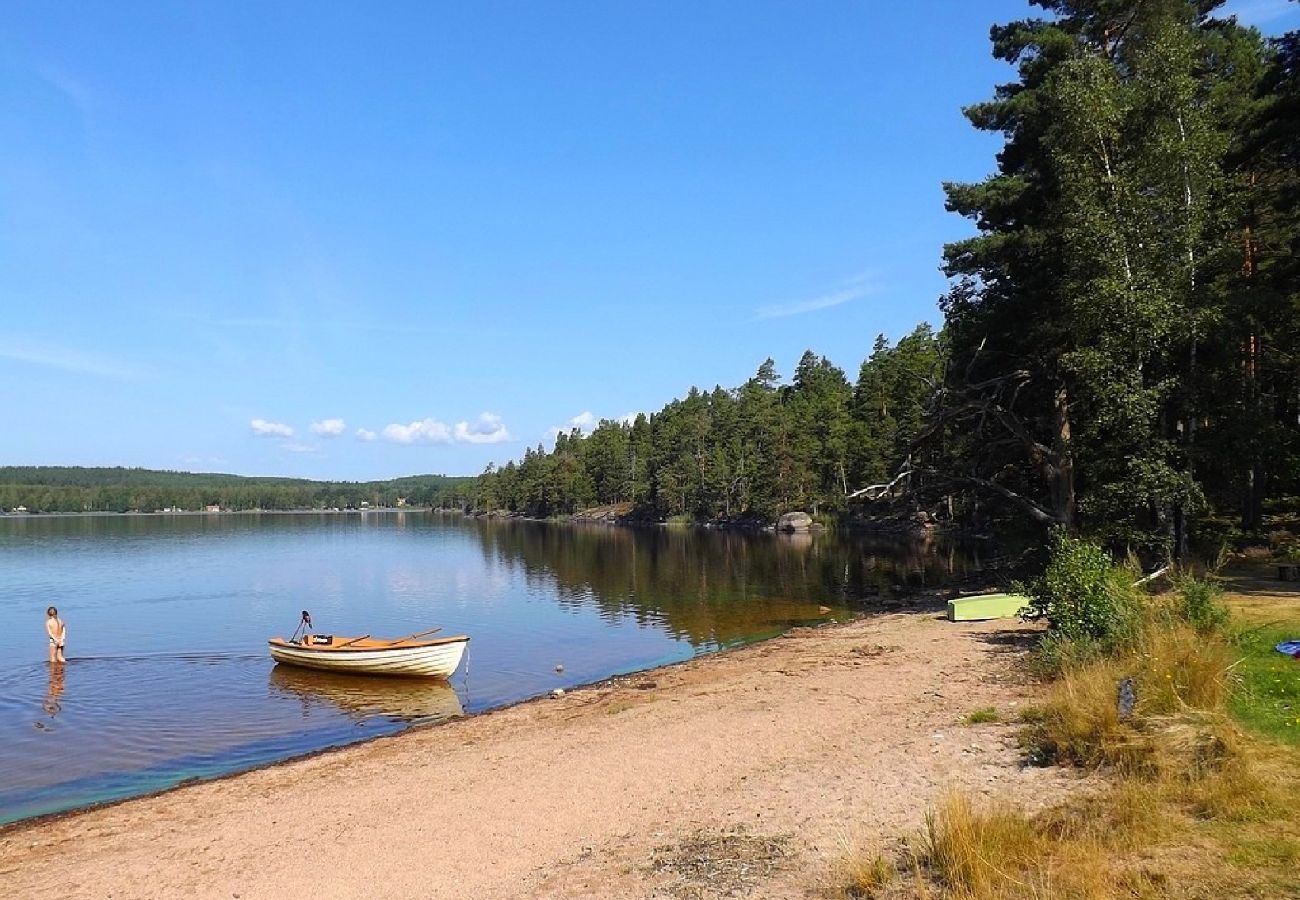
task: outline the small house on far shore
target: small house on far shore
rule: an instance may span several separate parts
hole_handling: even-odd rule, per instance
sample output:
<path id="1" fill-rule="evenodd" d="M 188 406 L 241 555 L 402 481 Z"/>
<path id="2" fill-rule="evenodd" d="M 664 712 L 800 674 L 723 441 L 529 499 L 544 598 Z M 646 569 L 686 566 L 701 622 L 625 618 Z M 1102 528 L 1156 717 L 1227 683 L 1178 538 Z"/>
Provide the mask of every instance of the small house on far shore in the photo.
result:
<path id="1" fill-rule="evenodd" d="M 205 507 L 205 512 L 210 513 L 217 513 L 221 512 L 221 508 L 219 504 L 207 504 Z"/>

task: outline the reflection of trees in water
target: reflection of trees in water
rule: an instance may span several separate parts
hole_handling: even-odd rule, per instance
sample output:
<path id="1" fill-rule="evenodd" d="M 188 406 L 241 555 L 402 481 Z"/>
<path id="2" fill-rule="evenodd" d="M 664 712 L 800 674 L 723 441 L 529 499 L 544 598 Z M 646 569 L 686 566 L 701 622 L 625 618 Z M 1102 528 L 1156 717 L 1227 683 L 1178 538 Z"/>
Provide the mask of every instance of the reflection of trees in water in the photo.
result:
<path id="1" fill-rule="evenodd" d="M 640 623 L 662 623 L 672 633 L 698 646 L 727 644 L 800 621 L 820 619 L 819 606 L 848 606 L 889 596 L 898 586 L 921 587 L 947 583 L 979 566 L 971 551 L 935 540 L 874 541 L 828 533 L 816 535 L 777 535 L 667 528 L 645 529 L 506 521 L 472 521 L 488 564 L 520 566 L 530 584 L 557 594 L 562 605 L 596 605 L 606 618 L 631 618 Z"/>

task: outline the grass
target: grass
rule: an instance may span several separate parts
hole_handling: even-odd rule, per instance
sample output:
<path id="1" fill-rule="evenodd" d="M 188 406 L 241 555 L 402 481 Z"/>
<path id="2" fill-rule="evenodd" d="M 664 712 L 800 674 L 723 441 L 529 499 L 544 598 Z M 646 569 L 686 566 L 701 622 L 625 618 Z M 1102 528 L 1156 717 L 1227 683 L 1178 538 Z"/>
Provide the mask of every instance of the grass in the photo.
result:
<path id="1" fill-rule="evenodd" d="M 985 707 L 976 710 L 967 715 L 964 720 L 965 724 L 971 725 L 1000 722 L 1000 715 L 997 709 L 992 707 Z"/>
<path id="2" fill-rule="evenodd" d="M 1022 710 L 1023 742 L 1030 759 L 1044 764 L 1071 765 L 1108 774 L 1102 785 L 1035 814 L 1008 803 L 976 803 L 961 793 L 948 794 L 929 813 L 924 830 L 891 856 L 861 850 L 837 869 L 838 896 L 970 900 L 1025 898 L 1300 897 L 1300 811 L 1289 795 L 1300 774 L 1300 664 L 1273 651 L 1276 642 L 1300 635 L 1300 595 L 1261 598 L 1257 591 L 1251 598 L 1231 597 L 1236 619 L 1229 624 L 1203 595 L 1189 603 L 1185 595 L 1150 598 L 1135 639 L 1101 652 L 1058 652 L 1052 663 L 1056 673 L 1039 705 Z M 1127 679 L 1133 690 L 1132 710 L 1120 715 L 1120 687 Z"/>
<path id="3" fill-rule="evenodd" d="M 1240 659 L 1235 670 L 1241 681 L 1241 688 L 1233 696 L 1230 706 L 1234 716 L 1253 731 L 1294 746 L 1300 746 L 1300 661 L 1280 654 L 1274 648 L 1281 641 L 1300 637 L 1300 621 L 1244 630 L 1236 641 Z"/>
<path id="4" fill-rule="evenodd" d="M 863 852 L 855 847 L 842 855 L 831 877 L 832 892 L 857 900 L 881 896 L 898 880 L 895 864 L 882 852 Z"/>

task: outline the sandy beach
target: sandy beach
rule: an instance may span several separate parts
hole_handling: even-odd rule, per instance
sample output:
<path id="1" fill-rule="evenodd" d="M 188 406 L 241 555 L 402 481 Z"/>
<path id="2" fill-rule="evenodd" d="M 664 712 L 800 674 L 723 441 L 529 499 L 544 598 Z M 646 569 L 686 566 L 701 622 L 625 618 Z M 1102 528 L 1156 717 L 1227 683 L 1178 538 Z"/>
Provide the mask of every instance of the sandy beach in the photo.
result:
<path id="1" fill-rule="evenodd" d="M 7 897 L 432 898 L 814 896 L 848 843 L 888 842 L 921 824 L 927 806 L 952 785 L 980 794 L 1046 801 L 1077 785 L 1067 773 L 1024 767 L 1015 746 L 1015 710 L 1033 700 L 1034 686 L 1016 666 L 1031 627 L 1012 621 L 953 624 L 931 611 L 891 614 L 823 628 L 800 630 L 764 643 L 442 725 L 155 796 L 0 831 L 0 879 Z M 984 706 L 999 710 L 1003 723 L 964 725 L 964 716 Z"/>

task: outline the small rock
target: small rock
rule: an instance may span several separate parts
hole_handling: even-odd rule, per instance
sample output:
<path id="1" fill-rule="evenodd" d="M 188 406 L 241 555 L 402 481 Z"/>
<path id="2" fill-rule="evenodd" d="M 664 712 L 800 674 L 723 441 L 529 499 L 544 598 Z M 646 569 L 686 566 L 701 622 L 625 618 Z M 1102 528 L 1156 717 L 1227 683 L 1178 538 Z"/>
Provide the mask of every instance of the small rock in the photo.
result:
<path id="1" fill-rule="evenodd" d="M 563 664 L 555 664 L 554 670 L 558 673 L 562 673 L 564 670 Z"/>
<path id="2" fill-rule="evenodd" d="M 557 688 L 550 691 L 550 696 L 557 699 L 562 697 L 565 695 L 565 691 L 561 688 Z"/>

